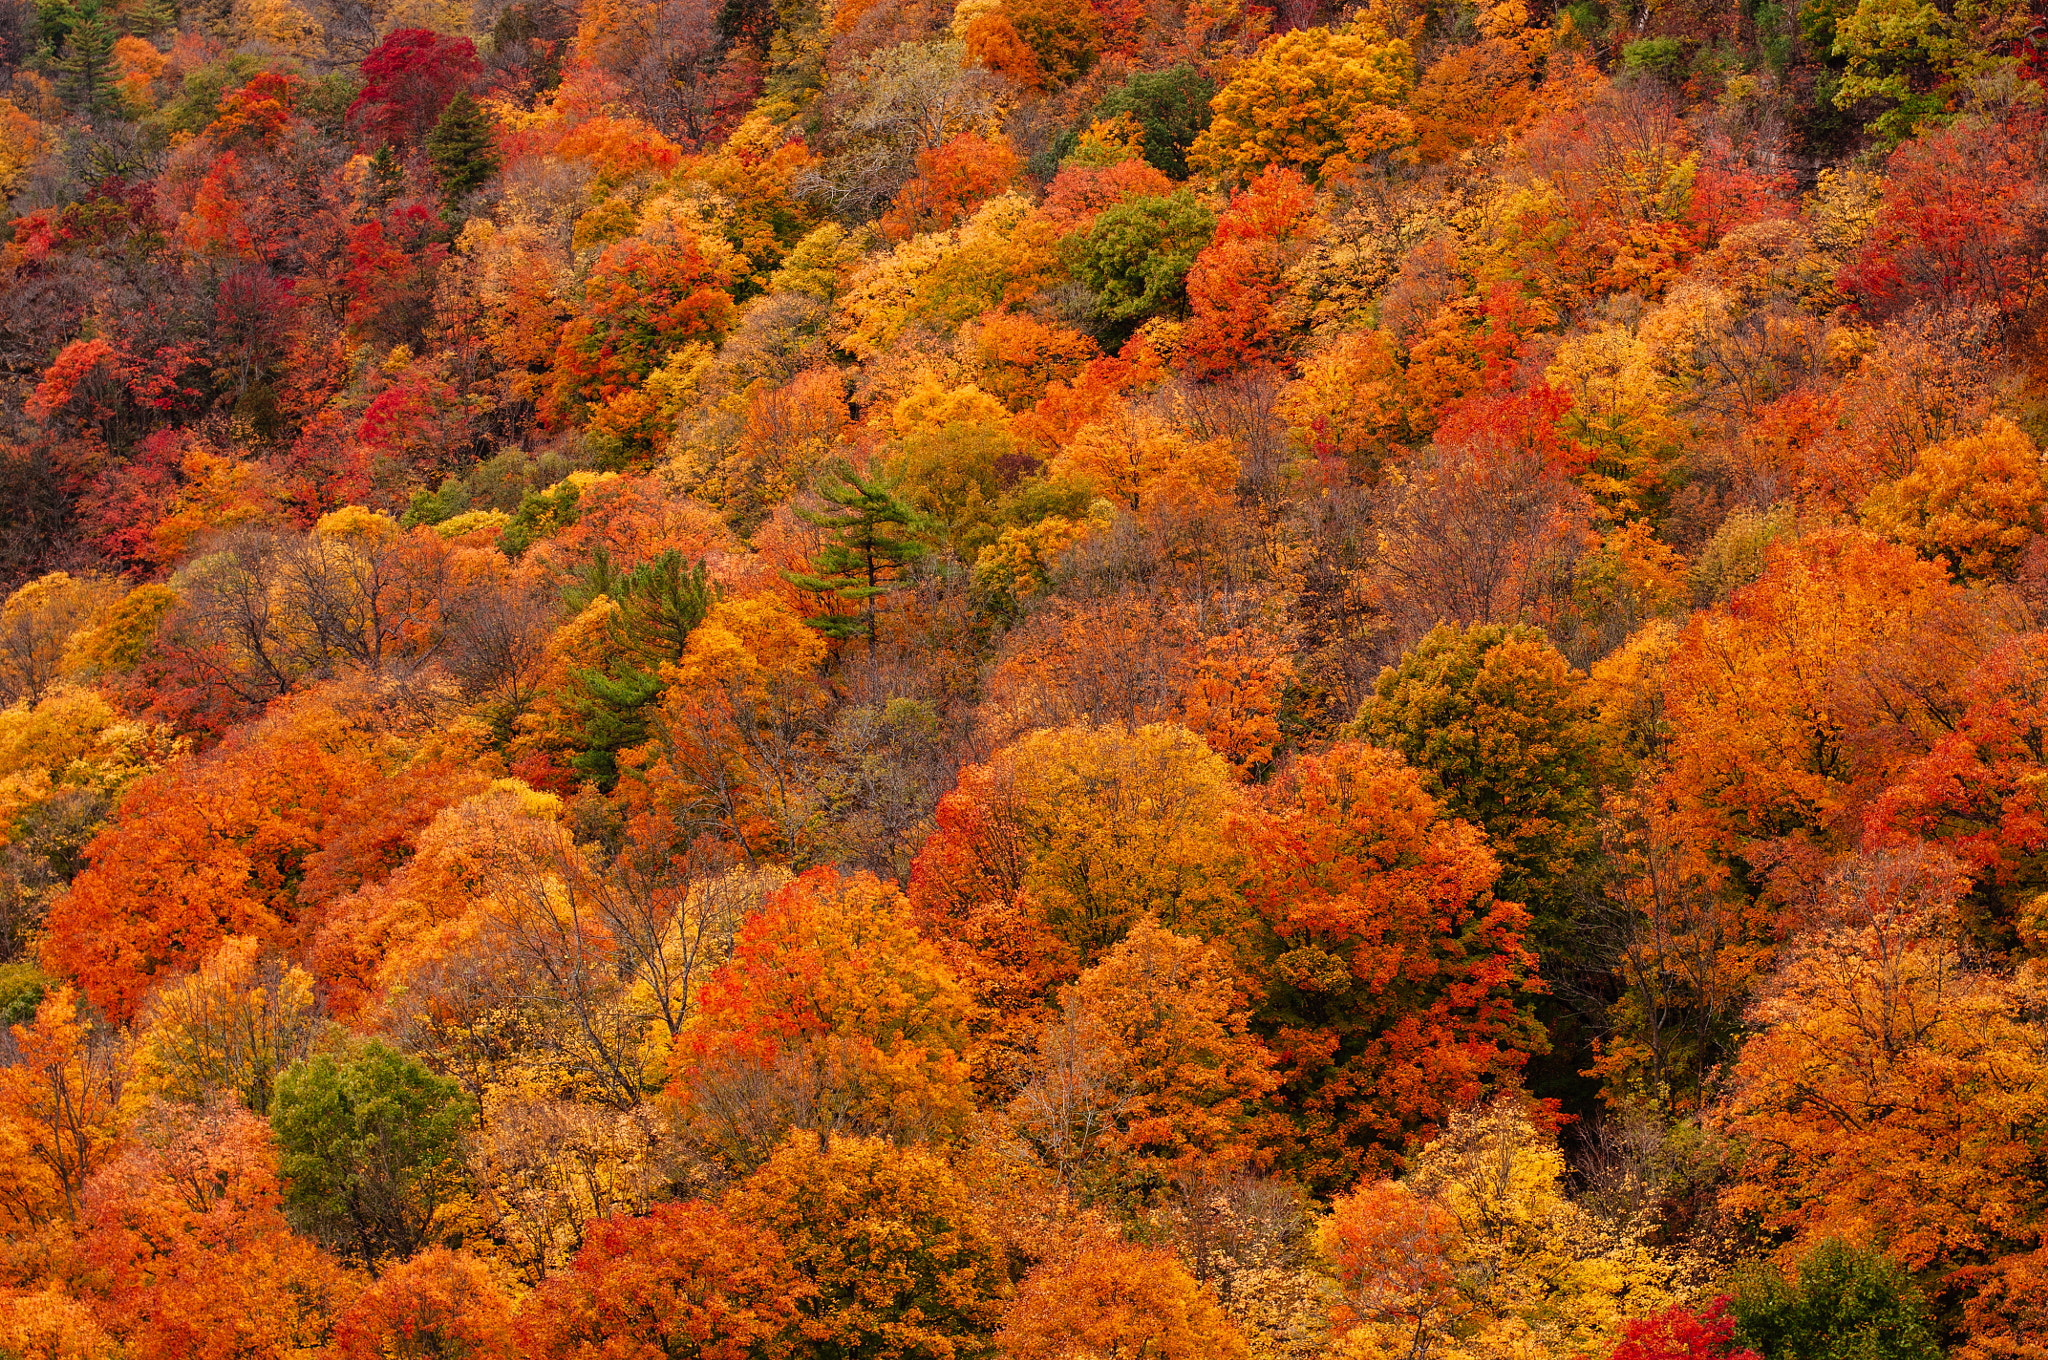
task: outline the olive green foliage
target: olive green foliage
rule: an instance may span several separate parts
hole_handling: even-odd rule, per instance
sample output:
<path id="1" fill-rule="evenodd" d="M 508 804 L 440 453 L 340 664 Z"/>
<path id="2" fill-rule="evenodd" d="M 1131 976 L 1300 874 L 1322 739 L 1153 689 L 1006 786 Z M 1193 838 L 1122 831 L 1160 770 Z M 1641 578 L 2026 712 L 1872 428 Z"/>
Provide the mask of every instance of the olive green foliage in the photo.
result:
<path id="1" fill-rule="evenodd" d="M 1919 1291 L 1906 1271 L 1880 1251 L 1833 1240 L 1818 1243 L 1799 1263 L 1791 1280 L 1759 1261 L 1737 1278 L 1733 1306 L 1738 1336 L 1767 1360 L 1939 1360 L 1942 1355 Z"/>
<path id="2" fill-rule="evenodd" d="M 1123 84 L 1110 90 L 1098 108 L 1097 117 L 1105 120 L 1128 114 L 1141 128 L 1144 158 L 1154 167 L 1175 180 L 1188 177 L 1187 152 L 1211 120 L 1210 104 L 1217 90 L 1216 84 L 1185 63 L 1165 70 L 1133 73 Z"/>
<path id="3" fill-rule="evenodd" d="M 373 1040 L 342 1056 L 319 1055 L 289 1070 L 280 1078 L 270 1114 L 286 1188 L 285 1205 L 294 1226 L 364 1265 L 406 1258 L 431 1243 L 438 1212 L 461 1191 L 466 1175 L 461 1143 L 475 1116 L 475 1106 L 453 1081 L 432 1074 L 417 1061 Z"/>
<path id="4" fill-rule="evenodd" d="M 1443 623 L 1379 679 L 1351 731 L 1359 740 L 1400 753 L 1424 775 L 1426 789 L 1454 814 L 1482 827 L 1502 865 L 1499 894 L 1529 906 L 1545 946 L 1564 946 L 1563 929 L 1573 914 L 1573 877 L 1593 850 L 1599 774 L 1605 761 L 1584 683 L 1540 630 L 1525 626 L 1476 625 L 1467 630 Z"/>
<path id="5" fill-rule="evenodd" d="M 1096 293 L 1095 314 L 1111 323 L 1133 324 L 1164 313 L 1184 311 L 1186 304 L 1185 280 L 1188 270 L 1215 233 L 1215 216 L 1191 191 L 1181 190 L 1171 195 L 1135 198 L 1102 212 L 1073 248 L 1072 273 Z"/>

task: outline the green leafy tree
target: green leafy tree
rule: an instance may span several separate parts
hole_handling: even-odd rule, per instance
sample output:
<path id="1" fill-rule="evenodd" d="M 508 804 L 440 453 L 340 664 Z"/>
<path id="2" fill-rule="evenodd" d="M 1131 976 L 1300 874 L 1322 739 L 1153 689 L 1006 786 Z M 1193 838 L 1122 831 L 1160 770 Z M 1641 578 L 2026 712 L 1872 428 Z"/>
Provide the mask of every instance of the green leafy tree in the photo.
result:
<path id="1" fill-rule="evenodd" d="M 1110 90 L 1098 108 L 1097 118 L 1108 119 L 1128 113 L 1142 131 L 1144 159 L 1154 167 L 1177 181 L 1188 177 L 1187 152 L 1211 121 L 1210 104 L 1218 89 L 1215 83 L 1185 63 L 1166 70 L 1134 73 L 1121 85 Z"/>
<path id="2" fill-rule="evenodd" d="M 1215 216 L 1191 191 L 1181 190 L 1171 195 L 1135 198 L 1101 212 L 1088 232 L 1078 238 L 1072 261 L 1073 276 L 1096 292 L 1095 314 L 1110 322 L 1130 326 L 1156 315 L 1186 309 L 1185 275 L 1215 232 Z"/>
<path id="3" fill-rule="evenodd" d="M 492 141 L 493 122 L 471 94 L 465 91 L 457 94 L 446 107 L 426 140 L 426 152 L 438 175 L 446 199 L 452 204 L 488 181 L 500 166 Z"/>
<path id="4" fill-rule="evenodd" d="M 572 482 L 565 480 L 546 491 L 525 491 L 510 523 L 500 536 L 500 546 L 510 556 L 518 557 L 528 550 L 534 542 L 574 525 L 579 517 L 580 489 Z M 423 508 L 426 513 L 434 513 L 439 507 Z"/>
<path id="5" fill-rule="evenodd" d="M 864 477 L 842 461 L 827 473 L 816 490 L 836 510 L 799 512 L 806 521 L 826 530 L 831 537 L 807 573 L 786 573 L 786 578 L 798 588 L 855 606 L 853 612 L 837 612 L 807 619 L 806 623 L 838 641 L 865 636 L 872 651 L 876 635 L 876 600 L 893 588 L 928 551 L 920 536 L 923 522 L 884 479 Z"/>
<path id="6" fill-rule="evenodd" d="M 1587 1078 L 1586 1018 L 1571 1000 L 1605 979 L 1586 976 L 1591 960 L 1581 923 L 1583 888 L 1597 845 L 1601 772 L 1609 763 L 1582 674 L 1575 672 L 1540 630 L 1524 626 L 1442 624 L 1380 678 L 1349 732 L 1361 741 L 1402 754 L 1447 812 L 1481 827 L 1502 869 L 1495 893 L 1527 908 L 1541 975 L 1557 986 L 1533 1005 L 1551 1036 L 1551 1052 L 1534 1057 L 1527 1075 L 1533 1091 L 1579 1106 L 1594 1096 Z"/>
<path id="7" fill-rule="evenodd" d="M 1573 882 L 1595 848 L 1600 773 L 1607 760 L 1583 676 L 1574 672 L 1541 630 L 1526 626 L 1441 624 L 1395 666 L 1383 671 L 1350 732 L 1371 745 L 1398 752 L 1424 776 L 1425 787 L 1450 813 L 1482 827 L 1502 868 L 1497 894 L 1530 908 L 1540 946 L 1553 958 L 1567 947 L 1574 910 Z"/>
<path id="8" fill-rule="evenodd" d="M 1733 1306 L 1738 1338 L 1755 1348 L 1765 1360 L 1939 1360 L 1942 1355 L 1919 1290 L 1905 1270 L 1880 1251 L 1832 1239 L 1818 1244 L 1798 1263 L 1795 1278 L 1788 1278 L 1766 1263 L 1757 1263 L 1737 1278 Z"/>
<path id="9" fill-rule="evenodd" d="M 415 1060 L 374 1040 L 341 1056 L 323 1054 L 289 1069 L 279 1080 L 270 1115 L 286 1189 L 285 1206 L 294 1226 L 365 1265 L 408 1257 L 430 1243 L 438 1212 L 458 1194 L 466 1177 L 460 1142 L 475 1118 L 474 1105 L 453 1081 L 434 1075 Z"/>

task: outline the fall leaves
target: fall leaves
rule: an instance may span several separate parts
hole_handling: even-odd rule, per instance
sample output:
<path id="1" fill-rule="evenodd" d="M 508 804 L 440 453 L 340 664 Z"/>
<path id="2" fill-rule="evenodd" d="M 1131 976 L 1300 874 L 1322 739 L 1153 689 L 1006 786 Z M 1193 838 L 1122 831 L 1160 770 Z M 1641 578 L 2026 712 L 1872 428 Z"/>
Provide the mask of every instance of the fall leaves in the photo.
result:
<path id="1" fill-rule="evenodd" d="M 2043 1331 L 2042 960 L 2048 953 L 2048 549 L 2042 542 L 2042 71 L 2016 7 L 1689 10 L 1373 5 L 1348 15 L 1211 0 L 598 1 L 471 16 L 440 6 L 80 4 L 0 52 L 0 284 L 0 1213 L 0 1352 L 59 1357 L 1225 1357 L 1229 1360 L 1804 1360 L 1830 1346 L 2031 1360 Z"/>

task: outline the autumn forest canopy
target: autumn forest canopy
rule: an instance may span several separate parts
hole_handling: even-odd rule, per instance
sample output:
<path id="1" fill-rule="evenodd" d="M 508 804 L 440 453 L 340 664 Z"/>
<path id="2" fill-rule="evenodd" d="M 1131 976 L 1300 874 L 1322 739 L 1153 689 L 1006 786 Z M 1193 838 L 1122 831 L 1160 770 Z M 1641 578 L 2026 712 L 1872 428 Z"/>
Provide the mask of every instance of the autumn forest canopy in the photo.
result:
<path id="1" fill-rule="evenodd" d="M 2048 1360 L 2048 31 L 2021 0 L 1272 0 L 0 0 L 0 1360 Z"/>

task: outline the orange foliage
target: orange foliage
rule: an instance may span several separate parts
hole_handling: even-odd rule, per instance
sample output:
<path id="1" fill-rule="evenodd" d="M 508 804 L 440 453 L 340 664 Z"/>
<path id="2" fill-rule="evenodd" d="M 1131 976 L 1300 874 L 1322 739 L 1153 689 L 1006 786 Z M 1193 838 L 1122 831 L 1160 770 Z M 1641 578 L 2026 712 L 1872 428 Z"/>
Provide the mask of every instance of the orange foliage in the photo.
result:
<path id="1" fill-rule="evenodd" d="M 1246 847 L 1245 897 L 1263 933 L 1259 964 L 1265 988 L 1258 1028 L 1278 1057 L 1280 1096 L 1295 1115 L 1285 1158 L 1315 1185 L 1336 1186 L 1401 1163 L 1405 1150 L 1426 1139 L 1450 1111 L 1515 1073 L 1542 1038 L 1522 1007 L 1538 985 L 1523 938 L 1528 916 L 1521 906 L 1491 897 L 1498 868 L 1479 831 L 1442 815 L 1415 773 L 1394 754 L 1344 742 L 1320 757 L 1302 757 L 1261 810 L 1244 814 L 1237 827 Z"/>
<path id="2" fill-rule="evenodd" d="M 48 968 L 78 981 L 85 994 L 112 1017 L 130 1018 L 157 975 L 188 972 L 228 935 L 246 935 L 277 944 L 289 939 L 302 903 L 297 891 L 309 857 L 322 846 L 323 832 L 354 790 L 376 776 L 376 766 L 340 716 L 315 706 L 297 706 L 241 733 L 207 756 L 176 764 L 135 784 L 114 823 L 86 850 L 88 865 L 51 911 L 43 953 Z"/>
<path id="3" fill-rule="evenodd" d="M 742 1167 L 764 1160 L 788 1128 L 885 1134 L 898 1139 L 932 1138 L 959 1126 L 967 1114 L 964 1060 L 968 998 L 934 947 L 919 940 L 904 897 L 868 874 L 843 877 L 835 870 L 819 868 L 781 889 L 742 929 L 730 960 L 704 983 L 687 1068 L 676 1085 L 713 1145 Z"/>
<path id="4" fill-rule="evenodd" d="M 939 147 L 922 149 L 917 154 L 918 175 L 903 186 L 890 210 L 879 220 L 881 231 L 899 241 L 920 233 L 947 230 L 967 218 L 982 203 L 1010 188 L 1023 164 L 1004 136 L 992 140 L 977 133 L 965 133 Z"/>
<path id="5" fill-rule="evenodd" d="M 1139 1354 L 1159 1360 L 1244 1360 L 1250 1353 L 1244 1336 L 1213 1299 L 1169 1254 L 1123 1242 L 1097 1241 L 1039 1267 L 1026 1277 L 1003 1315 L 1002 1352 L 1015 1360 L 1063 1360 L 1084 1346 L 1091 1355 Z"/>
<path id="6" fill-rule="evenodd" d="M 365 1287 L 335 1326 L 332 1354 L 339 1360 L 424 1360 L 457 1354 L 475 1360 L 512 1360 L 522 1354 L 515 1343 L 511 1308 L 486 1267 L 475 1258 L 437 1246 L 391 1268 Z"/>
<path id="7" fill-rule="evenodd" d="M 569 1268 L 553 1275 L 521 1309 L 519 1354 L 539 1360 L 741 1360 L 789 1354 L 799 1306 L 812 1292 L 774 1234 L 706 1203 L 667 1203 L 642 1216 L 609 1218 L 591 1226 Z"/>
<path id="8" fill-rule="evenodd" d="M 202 1109 L 161 1105 L 145 1116 L 134 1140 L 91 1182 L 84 1215 L 86 1257 L 105 1280 L 105 1320 L 126 1342 L 127 1354 L 148 1360 L 195 1357 L 199 1360 L 288 1360 L 324 1343 L 357 1282 L 311 1243 L 291 1233 L 282 1215 L 276 1158 L 264 1123 L 225 1099 Z"/>

